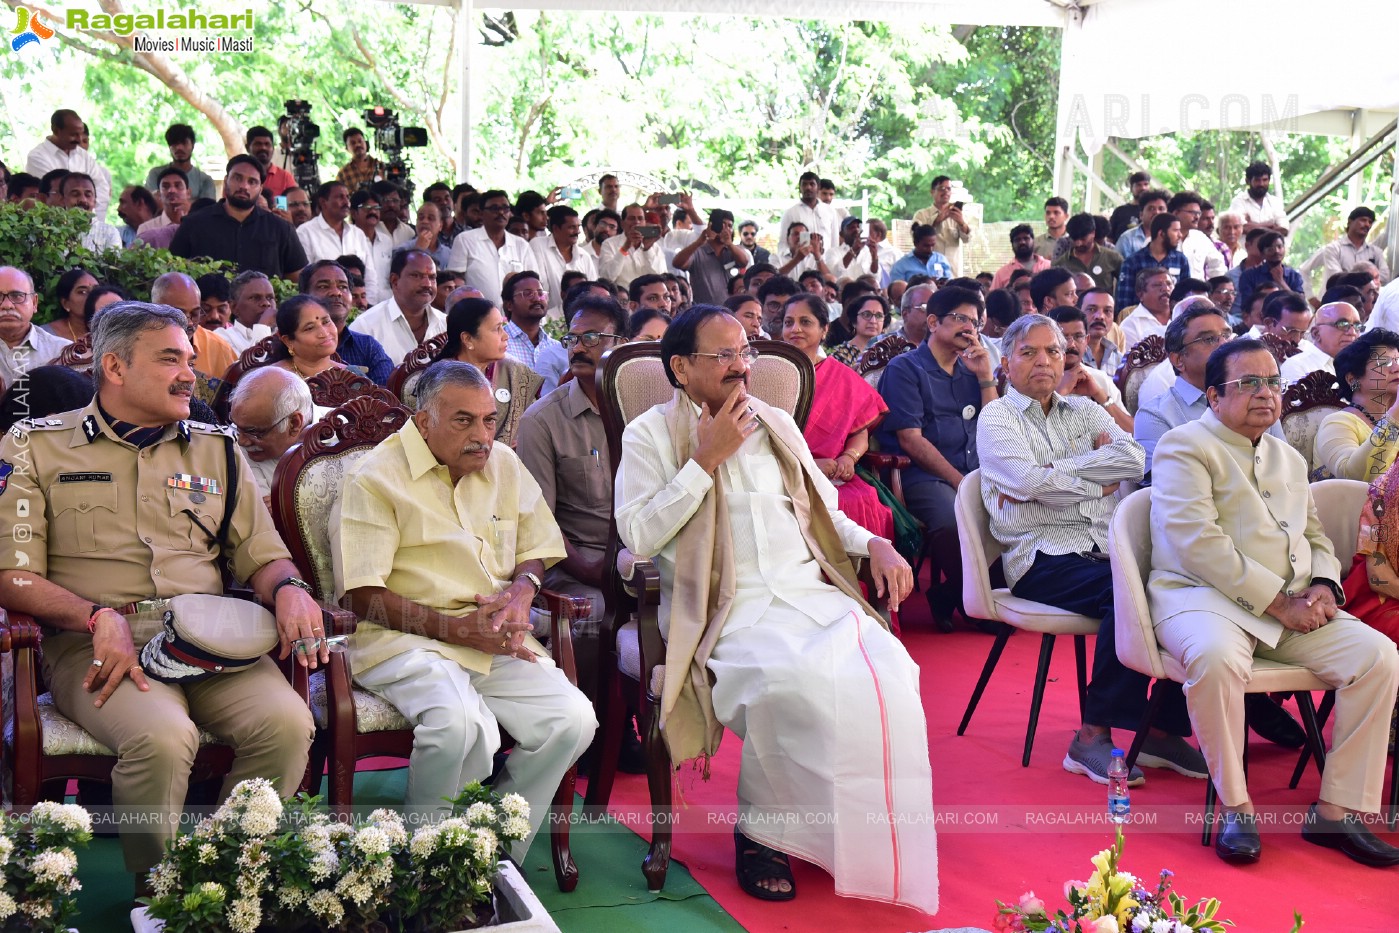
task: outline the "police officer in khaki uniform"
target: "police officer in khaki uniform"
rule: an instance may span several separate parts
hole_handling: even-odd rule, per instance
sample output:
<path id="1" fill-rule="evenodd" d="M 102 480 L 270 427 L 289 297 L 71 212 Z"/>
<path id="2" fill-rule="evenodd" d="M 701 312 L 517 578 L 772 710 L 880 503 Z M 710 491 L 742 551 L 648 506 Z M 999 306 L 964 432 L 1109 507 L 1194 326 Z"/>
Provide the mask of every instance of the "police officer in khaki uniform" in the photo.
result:
<path id="1" fill-rule="evenodd" d="M 276 615 L 282 658 L 293 651 L 305 667 L 328 661 L 321 612 L 301 582 L 262 502 L 250 468 L 220 428 L 186 421 L 195 374 L 184 314 L 166 306 L 127 301 L 104 310 L 93 333 L 97 396 L 85 409 L 18 423 L 0 444 L 0 605 L 32 615 L 44 626 L 44 668 L 57 708 L 118 754 L 111 785 L 118 813 L 142 812 L 145 824 L 122 833 L 127 870 L 140 873 L 152 867 L 176 832 L 201 727 L 235 749 L 235 759 L 223 795 L 242 779 L 265 776 L 286 796 L 294 792 L 306 768 L 313 723 L 307 707 L 267 656 L 247 669 L 176 686 L 145 677 L 137 657 L 142 645 L 160 630 L 166 599 L 183 594 L 222 594 L 220 556 Z"/>

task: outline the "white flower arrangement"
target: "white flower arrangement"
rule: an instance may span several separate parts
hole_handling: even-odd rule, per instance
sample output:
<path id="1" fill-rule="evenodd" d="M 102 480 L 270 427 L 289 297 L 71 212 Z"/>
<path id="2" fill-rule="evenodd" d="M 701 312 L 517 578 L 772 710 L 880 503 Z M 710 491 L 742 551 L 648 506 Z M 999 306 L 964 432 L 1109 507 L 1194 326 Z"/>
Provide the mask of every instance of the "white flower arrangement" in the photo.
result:
<path id="1" fill-rule="evenodd" d="M 85 845 L 91 838 L 91 819 L 86 810 L 79 806 L 41 801 L 26 814 L 7 814 L 0 825 L 0 930 L 50 931 L 67 930 L 76 914 L 76 895 L 81 886 L 77 878 L 77 858 L 73 847 Z"/>
<path id="2" fill-rule="evenodd" d="M 267 781 L 244 781 L 214 815 L 200 823 L 192 834 L 173 841 L 150 879 L 156 896 L 147 900 L 151 916 L 164 921 L 166 933 L 219 930 L 250 931 L 265 925 L 285 930 L 361 931 L 385 927 L 417 933 L 436 933 L 476 926 L 493 914 L 492 893 L 501 847 L 526 838 L 532 830 L 527 801 L 513 793 L 501 798 L 474 783 L 453 800 L 450 816 L 409 833 L 397 811 L 378 808 L 359 826 L 332 821 L 318 806 L 318 798 L 300 797 L 288 810 Z M 59 872 L 61 852 L 44 865 L 49 873 Z M 0 845 L 0 865 L 8 854 Z"/>

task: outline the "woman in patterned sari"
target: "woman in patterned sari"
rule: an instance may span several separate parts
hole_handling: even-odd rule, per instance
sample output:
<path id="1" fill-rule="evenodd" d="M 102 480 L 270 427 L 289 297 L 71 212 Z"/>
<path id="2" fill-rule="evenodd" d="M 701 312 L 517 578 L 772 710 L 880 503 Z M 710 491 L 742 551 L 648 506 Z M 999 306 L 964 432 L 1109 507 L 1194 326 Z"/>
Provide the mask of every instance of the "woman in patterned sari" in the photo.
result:
<path id="1" fill-rule="evenodd" d="M 855 474 L 855 465 L 869 448 L 869 433 L 889 409 L 877 392 L 846 366 L 825 355 L 822 346 L 828 311 L 823 298 L 806 292 L 789 298 L 784 309 L 782 340 L 806 353 L 816 369 L 813 402 L 803 433 L 818 468 L 837 485 L 839 507 L 846 516 L 879 536 L 892 540 L 895 534 L 891 509 L 880 503 L 876 490 Z"/>
<path id="2" fill-rule="evenodd" d="M 514 448 L 519 420 L 526 409 L 536 399 L 543 384 L 543 378 L 524 365 L 505 356 L 508 344 L 504 314 L 488 300 L 477 298 L 465 298 L 454 304 L 447 315 L 446 344 L 434 360 L 457 360 L 474 365 L 491 381 L 496 402 L 498 419 L 496 440 Z"/>

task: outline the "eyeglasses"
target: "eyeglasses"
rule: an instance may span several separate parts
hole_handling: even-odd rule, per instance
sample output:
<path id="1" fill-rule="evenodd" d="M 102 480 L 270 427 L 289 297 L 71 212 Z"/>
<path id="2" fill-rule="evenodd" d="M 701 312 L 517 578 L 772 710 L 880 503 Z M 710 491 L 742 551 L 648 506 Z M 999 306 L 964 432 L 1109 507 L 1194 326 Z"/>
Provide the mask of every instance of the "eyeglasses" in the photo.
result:
<path id="1" fill-rule="evenodd" d="M 1385 356 L 1375 356 L 1370 358 L 1368 362 L 1373 368 L 1382 370 L 1392 368 L 1399 365 L 1399 357 Z"/>
<path id="2" fill-rule="evenodd" d="M 1367 328 L 1364 323 L 1341 320 L 1332 322 L 1317 322 L 1317 326 L 1330 326 L 1335 328 L 1343 334 L 1354 331 L 1357 334 L 1363 334 Z"/>
<path id="3" fill-rule="evenodd" d="M 1281 393 L 1287 385 L 1286 381 L 1280 376 L 1262 376 L 1250 375 L 1222 383 L 1221 387 L 1233 384 L 1238 384 L 1240 388 L 1254 395 L 1260 394 L 1260 390 L 1265 387 L 1276 393 Z"/>
<path id="4" fill-rule="evenodd" d="M 856 314 L 860 320 L 867 321 L 883 321 L 886 315 L 882 312 L 861 311 Z"/>
<path id="5" fill-rule="evenodd" d="M 548 295 L 547 290 L 541 289 L 518 289 L 513 293 L 513 297 L 523 298 L 531 300 L 536 299 L 546 299 Z"/>
<path id="6" fill-rule="evenodd" d="M 7 292 L 0 292 L 0 305 L 7 301 L 17 306 L 23 304 L 33 293 L 21 291 L 11 291 Z"/>
<path id="7" fill-rule="evenodd" d="M 983 324 L 978 320 L 971 318 L 958 312 L 949 312 L 946 316 L 958 324 L 963 325 L 971 325 L 980 330 Z"/>
<path id="8" fill-rule="evenodd" d="M 240 436 L 246 436 L 255 440 L 262 440 L 289 419 L 289 414 L 268 427 L 260 429 L 246 428 L 235 424 L 234 426 Z"/>
<path id="9" fill-rule="evenodd" d="M 1306 330 L 1297 328 L 1287 327 L 1283 327 L 1282 331 L 1284 335 L 1295 339 L 1299 339 L 1305 335 Z"/>
<path id="10" fill-rule="evenodd" d="M 569 349 L 581 343 L 585 348 L 595 348 L 605 339 L 621 339 L 620 335 L 603 332 L 586 332 L 581 334 L 566 334 L 560 338 L 560 342 L 565 349 Z"/>
<path id="11" fill-rule="evenodd" d="M 1082 334 L 1071 335 L 1066 333 L 1064 336 L 1067 344 L 1087 343 L 1088 337 L 1086 333 Z"/>
<path id="12" fill-rule="evenodd" d="M 732 366 L 735 360 L 741 359 L 747 365 L 751 365 L 760 356 L 759 351 L 751 347 L 747 347 L 739 351 L 727 348 L 714 353 L 694 352 L 691 356 L 711 358 L 717 361 L 722 366 L 727 367 Z"/>
<path id="13" fill-rule="evenodd" d="M 1193 340 L 1184 343 L 1181 349 L 1198 344 L 1202 345 L 1208 349 L 1212 349 L 1230 338 L 1231 334 L 1225 333 L 1212 333 L 1203 335 Z"/>
<path id="14" fill-rule="evenodd" d="M 904 311 L 913 311 L 926 313 L 928 305 L 925 303 L 912 305 Z"/>

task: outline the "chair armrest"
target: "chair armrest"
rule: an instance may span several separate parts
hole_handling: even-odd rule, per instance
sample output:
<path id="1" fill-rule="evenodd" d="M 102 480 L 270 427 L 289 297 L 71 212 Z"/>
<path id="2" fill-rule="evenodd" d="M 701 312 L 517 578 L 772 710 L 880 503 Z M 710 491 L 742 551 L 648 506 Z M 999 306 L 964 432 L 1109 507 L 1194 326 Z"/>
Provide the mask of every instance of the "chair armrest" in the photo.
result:
<path id="1" fill-rule="evenodd" d="M 911 459 L 906 456 L 868 451 L 861 458 L 860 463 L 873 472 L 881 472 L 885 470 L 902 470 L 911 467 Z"/>
<path id="2" fill-rule="evenodd" d="M 0 610 L 0 650 L 7 652 L 25 649 L 37 649 L 41 646 L 42 637 L 40 629 L 33 617 L 27 614 L 8 610 Z"/>
<path id="3" fill-rule="evenodd" d="M 536 598 L 536 602 L 542 603 L 549 613 L 551 620 L 550 632 L 551 652 L 555 661 L 573 685 L 577 687 L 577 673 L 572 641 L 572 624 L 590 614 L 592 609 L 591 598 L 571 596 L 542 588 Z"/>
<path id="4" fill-rule="evenodd" d="M 638 646 L 640 655 L 641 687 L 645 698 L 653 703 L 661 698 L 652 693 L 652 685 L 656 683 L 655 675 L 656 669 L 664 665 L 666 658 L 666 646 L 659 627 L 658 613 L 660 598 L 660 580 L 658 568 L 651 560 L 638 558 L 633 561 L 631 582 L 637 594 Z"/>
<path id="5" fill-rule="evenodd" d="M 40 789 L 42 771 L 41 764 L 43 739 L 38 707 L 41 631 L 33 617 L 23 613 L 6 611 L 0 613 L 0 624 L 3 628 L 0 639 L 6 654 L 0 707 L 4 712 L 7 750 L 14 757 L 8 763 L 13 799 L 36 799 Z"/>
<path id="6" fill-rule="evenodd" d="M 352 611 L 323 600 L 316 600 L 321 612 L 325 631 L 329 636 L 350 635 L 355 633 L 357 629 L 358 619 Z"/>

